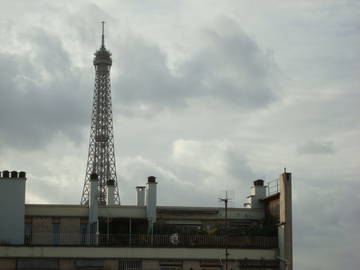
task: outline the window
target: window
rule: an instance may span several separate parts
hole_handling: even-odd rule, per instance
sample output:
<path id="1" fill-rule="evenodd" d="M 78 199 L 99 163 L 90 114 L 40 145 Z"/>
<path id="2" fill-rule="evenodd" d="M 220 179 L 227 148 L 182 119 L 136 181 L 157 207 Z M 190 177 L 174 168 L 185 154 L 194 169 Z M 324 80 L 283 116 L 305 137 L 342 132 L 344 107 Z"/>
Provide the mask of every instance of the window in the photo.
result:
<path id="1" fill-rule="evenodd" d="M 60 243 L 60 223 L 53 223 L 53 231 L 52 229 L 53 233 L 53 245 L 59 245 Z"/>
<path id="2" fill-rule="evenodd" d="M 87 238 L 87 230 L 88 224 L 86 223 L 81 223 L 80 226 L 80 239 L 81 237 L 80 241 L 81 245 L 85 245 L 87 241 L 86 242 Z"/>
<path id="3" fill-rule="evenodd" d="M 130 261 L 120 261 L 119 269 L 122 270 L 140 270 L 142 269 L 142 265 L 141 261 L 134 261 L 128 260 Z"/>
<path id="4" fill-rule="evenodd" d="M 89 224 L 90 234 L 89 244 L 92 245 L 96 245 L 98 244 L 97 237 L 98 227 L 98 223 L 97 222 Z"/>
<path id="5" fill-rule="evenodd" d="M 160 270 L 180 270 L 183 269 L 179 266 L 160 266 Z"/>
<path id="6" fill-rule="evenodd" d="M 25 244 L 31 244 L 32 242 L 32 223 L 25 223 L 25 238 L 24 240 Z"/>
<path id="7" fill-rule="evenodd" d="M 160 268 L 160 270 L 182 270 L 182 261 L 178 260 L 162 260 L 159 262 Z"/>

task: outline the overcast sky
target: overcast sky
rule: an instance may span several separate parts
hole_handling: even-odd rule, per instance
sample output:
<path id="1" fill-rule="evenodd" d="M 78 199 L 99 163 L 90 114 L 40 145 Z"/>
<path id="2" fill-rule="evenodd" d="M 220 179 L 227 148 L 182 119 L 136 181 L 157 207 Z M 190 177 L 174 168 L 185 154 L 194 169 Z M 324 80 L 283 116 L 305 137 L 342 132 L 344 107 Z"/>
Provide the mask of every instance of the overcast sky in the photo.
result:
<path id="1" fill-rule="evenodd" d="M 115 1 L 0 1 L 0 169 L 25 170 L 28 176 L 26 202 L 31 203 L 80 203 L 87 157 L 94 78 L 93 54 L 100 45 L 100 21 L 106 20 L 106 47 L 113 53 L 112 84 L 117 171 L 122 204 L 135 204 L 135 186 L 144 184 L 148 175 L 158 176 L 159 205 L 221 206 L 217 199 L 227 190 L 231 193 L 233 207 L 241 207 L 253 180 L 260 178 L 269 181 L 276 179 L 285 166 L 293 175 L 294 254 L 296 270 L 345 269 L 358 269 L 360 262 L 360 211 L 359 128 L 360 100 L 359 84 L 360 61 L 360 1 L 341 0 L 265 1 L 217 0 L 199 1 L 191 0 Z"/>

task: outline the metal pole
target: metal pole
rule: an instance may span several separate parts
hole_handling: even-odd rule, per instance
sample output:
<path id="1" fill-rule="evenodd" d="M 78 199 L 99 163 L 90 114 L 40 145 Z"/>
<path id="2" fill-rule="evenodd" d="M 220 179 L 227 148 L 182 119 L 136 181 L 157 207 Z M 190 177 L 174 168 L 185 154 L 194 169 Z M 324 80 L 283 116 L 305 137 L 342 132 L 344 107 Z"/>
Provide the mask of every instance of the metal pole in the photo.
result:
<path id="1" fill-rule="evenodd" d="M 130 216 L 129 223 L 129 244 L 131 247 L 131 243 L 132 239 L 131 240 L 132 232 L 132 220 Z"/>
<path id="2" fill-rule="evenodd" d="M 107 239 L 106 244 L 109 245 L 109 218 L 107 215 L 107 234 L 106 241 Z"/>
<path id="3" fill-rule="evenodd" d="M 151 220 L 151 247 L 153 247 L 154 241 L 153 236 L 154 238 L 153 231 L 153 224 Z"/>
<path id="4" fill-rule="evenodd" d="M 228 254 L 229 256 L 228 249 L 228 237 L 227 233 L 228 234 L 227 230 L 229 226 L 228 221 L 228 217 L 227 213 L 228 203 L 227 193 L 226 192 L 225 209 L 225 221 L 226 225 L 225 236 L 225 262 L 226 266 L 225 269 L 228 270 Z"/>
<path id="5" fill-rule="evenodd" d="M 228 242 L 227 231 L 229 227 L 228 218 L 228 204 L 229 200 L 228 195 L 226 190 L 226 194 L 225 198 L 220 198 L 219 200 L 223 202 L 224 202 L 225 208 L 225 270 L 228 270 L 228 255 L 229 257 L 228 248 Z"/>
<path id="6" fill-rule="evenodd" d="M 225 260 L 225 264 L 226 266 L 225 265 L 226 270 L 228 270 L 228 254 L 229 256 L 227 244 L 227 240 L 226 238 L 226 244 L 225 253 L 226 257 Z"/>

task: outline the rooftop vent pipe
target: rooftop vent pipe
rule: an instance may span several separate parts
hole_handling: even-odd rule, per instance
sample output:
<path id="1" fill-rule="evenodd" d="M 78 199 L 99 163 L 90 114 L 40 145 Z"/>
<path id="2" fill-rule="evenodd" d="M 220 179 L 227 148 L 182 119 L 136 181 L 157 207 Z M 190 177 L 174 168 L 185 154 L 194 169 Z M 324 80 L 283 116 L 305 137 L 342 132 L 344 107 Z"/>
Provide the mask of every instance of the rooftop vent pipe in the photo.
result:
<path id="1" fill-rule="evenodd" d="M 258 179 L 253 182 L 253 186 L 251 187 L 251 191 L 249 196 L 247 196 L 247 201 L 244 205 L 248 208 L 263 208 L 264 206 L 263 202 L 262 201 L 263 198 L 266 197 L 266 188 L 264 185 L 264 180 L 260 179 Z"/>
<path id="2" fill-rule="evenodd" d="M 136 188 L 137 194 L 136 192 L 137 197 L 136 195 L 137 206 L 145 206 L 145 188 L 147 187 L 143 186 L 137 186 Z"/>
<path id="3" fill-rule="evenodd" d="M 146 213 L 149 224 L 149 228 L 152 232 L 153 225 L 156 221 L 156 214 L 157 194 L 157 186 L 156 177 L 152 176 L 149 176 L 148 179 L 146 194 Z"/>
<path id="4" fill-rule="evenodd" d="M 16 171 L 11 171 L 11 178 L 18 178 L 18 172 Z"/>
<path id="5" fill-rule="evenodd" d="M 98 176 L 96 173 L 92 173 L 90 176 L 90 187 L 89 206 L 89 223 L 92 223 L 97 222 L 98 218 L 98 203 L 97 199 L 98 195 Z"/>

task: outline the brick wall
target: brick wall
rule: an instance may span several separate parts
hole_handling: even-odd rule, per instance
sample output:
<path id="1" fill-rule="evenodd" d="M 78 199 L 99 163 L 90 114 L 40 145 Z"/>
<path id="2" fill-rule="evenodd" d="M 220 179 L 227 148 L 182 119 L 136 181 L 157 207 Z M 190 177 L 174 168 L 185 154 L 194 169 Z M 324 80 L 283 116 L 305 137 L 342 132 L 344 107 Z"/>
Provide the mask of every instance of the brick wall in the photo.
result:
<path id="1" fill-rule="evenodd" d="M 60 259 L 59 262 L 59 270 L 76 270 L 76 268 L 74 264 L 74 260 L 70 259 Z"/>
<path id="2" fill-rule="evenodd" d="M 35 244 L 51 244 L 52 242 L 52 218 L 48 217 L 34 217 L 32 220 L 32 243 Z"/>
<path id="3" fill-rule="evenodd" d="M 197 270 L 201 269 L 200 267 L 200 263 L 199 261 L 191 260 L 184 260 L 183 263 L 183 269 L 186 270 L 191 270 L 189 269 Z"/>
<path id="4" fill-rule="evenodd" d="M 16 270 L 16 259 L 1 259 L 0 257 L 0 269 L 3 270 Z"/>
<path id="5" fill-rule="evenodd" d="M 144 270 L 148 270 L 159 269 L 159 261 L 157 260 L 143 260 L 142 263 L 142 269 Z"/>
<path id="6" fill-rule="evenodd" d="M 61 218 L 60 223 L 60 233 L 80 233 L 80 218 Z"/>

